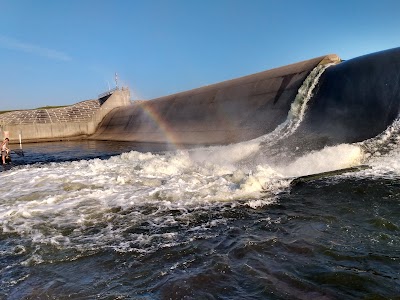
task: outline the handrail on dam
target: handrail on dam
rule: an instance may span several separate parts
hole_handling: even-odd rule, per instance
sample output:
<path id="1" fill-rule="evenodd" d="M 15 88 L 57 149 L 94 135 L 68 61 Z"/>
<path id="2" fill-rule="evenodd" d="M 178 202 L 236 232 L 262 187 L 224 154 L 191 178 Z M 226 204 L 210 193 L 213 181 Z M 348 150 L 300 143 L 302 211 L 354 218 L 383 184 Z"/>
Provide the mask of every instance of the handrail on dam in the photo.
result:
<path id="1" fill-rule="evenodd" d="M 104 97 L 108 96 L 112 94 L 116 91 L 119 90 L 119 87 L 115 87 L 115 88 L 109 90 L 105 92 L 98 95 L 98 99 L 100 99 Z"/>

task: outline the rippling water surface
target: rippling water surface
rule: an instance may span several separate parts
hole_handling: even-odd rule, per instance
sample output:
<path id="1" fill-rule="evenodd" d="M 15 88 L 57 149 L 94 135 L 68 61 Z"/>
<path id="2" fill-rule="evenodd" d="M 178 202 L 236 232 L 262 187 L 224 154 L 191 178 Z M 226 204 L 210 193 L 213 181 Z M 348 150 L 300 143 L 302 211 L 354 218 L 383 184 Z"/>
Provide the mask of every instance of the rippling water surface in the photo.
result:
<path id="1" fill-rule="evenodd" d="M 341 145 L 307 153 L 299 157 L 278 163 L 267 160 L 251 164 L 247 158 L 260 151 L 260 143 L 243 143 L 229 146 L 177 150 L 127 143 L 83 141 L 33 144 L 24 145 L 25 157 L 13 156 L 13 166 L 0 171 L 0 299 L 398 299 L 400 292 L 400 154 L 395 148 L 383 154 L 366 157 L 358 145 Z M 298 176 L 355 166 L 361 163 L 368 164 L 368 169 L 291 185 L 292 180 Z"/>

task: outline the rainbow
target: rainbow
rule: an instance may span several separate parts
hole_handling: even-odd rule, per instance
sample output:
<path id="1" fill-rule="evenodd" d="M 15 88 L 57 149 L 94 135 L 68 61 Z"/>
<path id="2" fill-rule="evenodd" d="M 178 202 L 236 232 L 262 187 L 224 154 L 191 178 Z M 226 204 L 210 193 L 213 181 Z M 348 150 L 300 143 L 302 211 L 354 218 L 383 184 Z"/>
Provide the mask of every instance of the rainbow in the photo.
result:
<path id="1" fill-rule="evenodd" d="M 170 125 L 161 115 L 154 107 L 152 104 L 146 101 L 141 102 L 143 103 L 139 103 L 139 106 L 143 111 L 158 127 L 163 134 L 167 142 L 175 148 L 175 150 L 183 149 L 182 143 L 180 141 L 179 137 L 177 136 L 175 131 Z"/>

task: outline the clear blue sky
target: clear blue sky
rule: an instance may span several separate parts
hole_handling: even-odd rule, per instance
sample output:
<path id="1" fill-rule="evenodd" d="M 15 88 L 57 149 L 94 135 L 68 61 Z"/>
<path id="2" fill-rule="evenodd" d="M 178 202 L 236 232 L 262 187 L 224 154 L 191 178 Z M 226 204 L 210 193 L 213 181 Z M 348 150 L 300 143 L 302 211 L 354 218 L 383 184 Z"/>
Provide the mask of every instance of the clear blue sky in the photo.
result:
<path id="1" fill-rule="evenodd" d="M 334 53 L 345 59 L 400 46 L 400 0 L 339 0 L 335 1 L 317 0 L 113 0 L 0 0 L 0 110 L 33 108 L 49 105 L 66 105 L 93 98 L 114 85 L 114 73 L 118 72 L 120 83 L 132 89 L 132 99 L 150 99 L 278 67 L 327 54 Z"/>

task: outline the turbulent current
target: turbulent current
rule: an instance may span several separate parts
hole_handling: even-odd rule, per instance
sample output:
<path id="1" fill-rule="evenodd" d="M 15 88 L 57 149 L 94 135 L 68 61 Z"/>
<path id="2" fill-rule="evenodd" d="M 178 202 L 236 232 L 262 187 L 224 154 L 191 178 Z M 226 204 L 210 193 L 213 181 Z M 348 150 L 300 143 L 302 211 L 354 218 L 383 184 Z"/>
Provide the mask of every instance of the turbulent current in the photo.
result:
<path id="1" fill-rule="evenodd" d="M 266 164 L 250 166 L 244 171 L 234 165 L 256 146 L 239 144 L 223 147 L 156 152 L 124 151 L 130 145 L 114 144 L 121 147 L 121 155 L 107 150 L 101 142 L 70 142 L 25 145 L 26 158 L 14 158 L 16 166 L 0 173 L 0 238 L 1 275 L 0 295 L 5 299 L 391 299 L 400 293 L 399 215 L 400 211 L 400 148 L 392 147 L 386 154 L 366 156 L 361 146 L 344 144 L 309 153 L 292 161 L 275 166 Z M 362 171 L 313 180 L 299 185 L 289 184 L 296 176 L 353 166 L 362 163 L 372 167 Z M 18 164 L 19 160 L 35 160 L 49 160 L 45 163 Z M 96 149 L 101 149 L 101 158 Z"/>
<path id="2" fill-rule="evenodd" d="M 28 144 L 24 145 L 24 157 L 13 156 L 13 167 L 4 167 L 0 176 L 0 299 L 398 299 L 400 292 L 400 147 L 397 121 L 377 138 L 358 143 L 327 146 L 294 156 L 279 154 L 279 160 L 267 147 L 278 138 L 294 132 L 306 111 L 306 100 L 298 107 L 293 107 L 286 123 L 270 135 L 251 141 L 230 145 L 177 150 L 130 143 L 84 141 Z M 351 172 L 317 177 L 306 181 L 293 181 L 300 176 L 359 166 L 368 166 Z"/>

